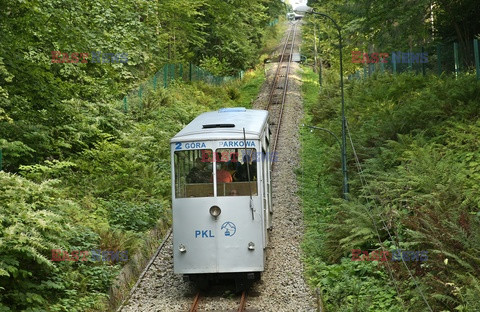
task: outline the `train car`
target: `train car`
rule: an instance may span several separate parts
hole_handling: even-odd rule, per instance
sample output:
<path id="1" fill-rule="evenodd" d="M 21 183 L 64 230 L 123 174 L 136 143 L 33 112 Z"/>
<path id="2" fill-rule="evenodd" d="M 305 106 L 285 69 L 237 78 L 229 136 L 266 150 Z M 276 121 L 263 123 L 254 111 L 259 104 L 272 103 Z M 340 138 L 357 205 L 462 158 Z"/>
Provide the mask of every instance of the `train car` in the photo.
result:
<path id="1" fill-rule="evenodd" d="M 234 278 L 239 290 L 260 277 L 260 273 L 264 270 L 265 258 L 265 249 L 268 243 L 268 230 L 272 228 L 271 177 L 271 157 L 269 148 L 270 134 L 267 111 L 238 108 L 227 108 L 201 114 L 171 139 L 173 239 L 174 273 L 183 275 L 185 279 L 201 282 L 221 278 Z"/>

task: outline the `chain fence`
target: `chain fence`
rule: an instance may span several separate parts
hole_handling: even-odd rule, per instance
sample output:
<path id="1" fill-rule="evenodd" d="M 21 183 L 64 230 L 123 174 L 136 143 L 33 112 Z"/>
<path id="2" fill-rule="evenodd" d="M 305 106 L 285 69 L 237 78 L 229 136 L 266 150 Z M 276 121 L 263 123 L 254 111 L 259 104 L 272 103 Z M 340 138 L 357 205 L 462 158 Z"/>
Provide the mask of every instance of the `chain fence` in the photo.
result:
<path id="1" fill-rule="evenodd" d="M 239 71 L 235 76 L 217 76 L 202 68 L 191 63 L 182 64 L 181 62 L 177 64 L 165 64 L 162 69 L 158 71 L 148 80 L 140 85 L 137 89 L 130 92 L 123 97 L 123 108 L 124 112 L 128 112 L 132 108 L 142 109 L 149 103 L 145 103 L 147 97 L 150 92 L 155 92 L 161 88 L 166 89 L 173 83 L 178 80 L 187 82 L 202 81 L 209 84 L 219 85 L 238 79 L 242 79 L 244 75 L 244 71 Z"/>
<path id="2" fill-rule="evenodd" d="M 405 72 L 411 72 L 424 75 L 431 74 L 435 74 L 439 76 L 443 74 L 453 74 L 456 76 L 463 73 L 476 73 L 477 80 L 480 80 L 480 67 L 479 46 L 478 39 L 474 39 L 472 45 L 468 44 L 459 44 L 455 42 L 450 44 L 438 44 L 427 48 L 423 47 L 418 48 L 407 51 L 395 51 L 383 53 L 379 53 L 375 51 L 370 52 L 366 55 L 363 54 L 354 56 L 354 52 L 352 50 L 352 61 L 362 62 L 363 68 L 348 76 L 348 80 L 357 79 L 364 79 L 376 72 L 387 72 L 394 74 Z"/>

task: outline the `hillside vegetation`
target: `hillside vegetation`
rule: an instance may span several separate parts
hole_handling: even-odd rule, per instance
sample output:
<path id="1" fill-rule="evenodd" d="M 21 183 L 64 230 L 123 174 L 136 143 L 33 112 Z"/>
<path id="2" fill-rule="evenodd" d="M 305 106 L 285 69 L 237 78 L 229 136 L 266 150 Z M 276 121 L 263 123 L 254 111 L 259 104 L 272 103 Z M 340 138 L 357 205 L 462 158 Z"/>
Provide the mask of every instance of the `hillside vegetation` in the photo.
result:
<path id="1" fill-rule="evenodd" d="M 348 126 L 347 143 L 347 161 L 350 191 L 348 201 L 343 200 L 340 148 L 336 140 L 323 130 L 302 129 L 303 149 L 303 167 L 299 170 L 307 231 L 303 248 L 306 255 L 307 277 L 312 287 L 319 288 L 327 311 L 479 311 L 480 289 L 480 83 L 475 77 L 473 57 L 473 41 L 480 36 L 479 7 L 477 1 L 379 1 L 330 1 L 308 0 L 315 11 L 327 14 L 337 22 L 342 31 L 346 118 Z M 340 137 L 341 132 L 338 33 L 331 21 L 320 16 L 305 17 L 303 52 L 312 61 L 314 50 L 314 28 L 322 72 L 322 87 L 318 83 L 318 74 L 305 67 L 303 93 L 305 98 L 306 124 L 331 130 Z M 402 74 L 392 74 L 392 57 L 385 65 L 353 62 L 352 55 L 354 51 L 366 53 L 389 53 L 393 51 L 418 52 L 429 51 L 427 63 L 401 67 Z M 454 74 L 454 43 L 458 44 L 460 73 Z M 346 80 L 358 70 L 362 73 L 358 80 Z"/>
<path id="2" fill-rule="evenodd" d="M 307 254 L 307 273 L 311 285 L 321 289 L 326 306 L 332 311 L 405 311 L 424 311 L 429 310 L 421 297 L 419 288 L 434 311 L 478 311 L 480 307 L 477 299 L 480 293 L 480 143 L 478 136 L 480 129 L 480 85 L 473 76 L 452 77 L 418 76 L 407 74 L 395 76 L 386 74 L 375 76 L 364 81 L 350 82 L 346 87 L 346 98 L 348 126 L 363 172 L 359 174 L 349 142 L 350 201 L 341 200 L 341 179 L 339 147 L 326 133 L 311 133 L 304 131 L 303 171 L 309 168 L 303 177 L 305 211 L 308 228 L 304 248 Z M 322 88 L 318 96 L 317 75 L 307 70 L 304 88 L 308 123 L 340 132 L 338 87 L 335 83 Z M 428 257 L 425 261 L 406 261 L 410 274 L 401 261 L 392 261 L 394 251 L 397 247 L 403 250 L 427 251 Z M 375 250 L 387 250 L 391 252 L 386 261 L 372 261 L 366 256 L 364 261 L 352 261 L 354 249 L 371 252 Z"/>
<path id="3" fill-rule="evenodd" d="M 201 112 L 232 106 L 249 107 L 264 79 L 262 68 L 255 68 L 263 54 L 267 53 L 281 32 L 270 23 L 282 12 L 283 6 L 280 1 L 218 1 L 212 0 L 190 1 L 68 1 L 0 1 L 0 147 L 3 157 L 3 169 L 0 173 L 0 311 L 105 311 L 109 309 L 109 290 L 120 269 L 138 254 L 151 252 L 152 246 L 146 246 L 146 239 L 153 228 L 160 236 L 170 224 L 170 138 Z M 124 112 L 121 98 L 161 68 L 164 63 L 192 62 L 218 75 L 230 75 L 246 69 L 245 79 L 218 86 L 199 82 L 188 84 L 173 80 L 167 89 L 145 90 L 139 105 Z M 52 51 L 66 52 L 73 61 L 72 53 L 89 53 L 88 62 L 52 63 Z M 128 54 L 128 62 L 92 62 L 92 52 Z M 115 256 L 95 256 L 92 251 L 113 252 Z M 59 254 L 52 250 L 65 251 L 58 258 L 72 261 L 53 261 Z"/>

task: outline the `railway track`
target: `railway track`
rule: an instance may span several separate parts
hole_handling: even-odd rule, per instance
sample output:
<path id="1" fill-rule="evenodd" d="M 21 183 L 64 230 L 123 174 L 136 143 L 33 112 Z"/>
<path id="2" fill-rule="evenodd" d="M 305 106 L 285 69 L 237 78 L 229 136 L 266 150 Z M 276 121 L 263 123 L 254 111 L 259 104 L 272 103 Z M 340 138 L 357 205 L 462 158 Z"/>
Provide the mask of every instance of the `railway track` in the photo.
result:
<path id="1" fill-rule="evenodd" d="M 297 23 L 292 23 L 285 38 L 278 58 L 277 65 L 273 79 L 271 80 L 267 103 L 262 109 L 268 110 L 270 114 L 271 130 L 274 134 L 271 151 L 276 156 L 277 145 L 288 91 L 290 69 L 295 43 L 295 38 L 297 34 Z M 162 263 L 165 260 L 161 259 L 169 256 L 162 255 L 171 253 L 169 246 L 171 243 L 171 227 L 164 240 L 140 276 L 137 282 L 128 295 L 117 310 L 117 312 L 124 311 L 124 307 L 129 306 L 128 302 L 139 293 L 145 292 L 150 279 L 155 275 L 154 271 L 157 270 L 156 262 Z M 234 311 L 233 306 L 237 305 L 238 309 L 235 311 L 245 311 L 247 296 L 245 290 L 240 296 L 235 296 L 236 303 L 231 299 L 222 298 L 216 295 L 208 296 L 194 292 L 195 296 L 189 311 L 198 311 L 203 307 L 218 306 L 217 310 L 226 310 L 225 306 L 230 307 L 228 311 Z M 178 297 L 171 297 L 172 306 L 177 299 L 177 304 L 182 305 L 182 310 L 187 310 L 185 303 L 178 302 Z M 187 292 L 189 288 L 182 285 L 184 293 Z M 138 311 L 149 311 L 146 306 Z M 169 272 L 166 276 L 173 277 L 173 272 Z M 272 172 L 274 168 L 275 162 L 272 162 Z M 155 276 L 155 281 L 159 278 Z M 182 302 L 188 298 L 183 298 Z M 157 307 L 150 306 L 152 309 Z M 173 267 L 168 270 L 173 270 Z"/>
<path id="2" fill-rule="evenodd" d="M 288 85 L 290 69 L 295 44 L 295 40 L 297 29 L 297 24 L 293 22 L 283 46 L 273 80 L 271 86 L 267 103 L 265 109 L 269 111 L 272 116 L 276 116 L 276 122 L 271 123 L 274 129 L 275 134 L 272 146 L 272 155 L 276 155 L 276 149 L 281 126 L 284 108 L 288 91 Z M 274 161 L 272 164 L 272 171 L 274 166 Z"/>
<path id="3" fill-rule="evenodd" d="M 190 312 L 197 312 L 200 301 L 201 295 L 199 291 L 194 298 L 192 305 L 189 311 Z M 246 301 L 246 291 L 243 291 L 240 298 L 240 302 L 237 310 L 235 311 L 240 312 L 241 312 L 245 311 Z"/>
<path id="4" fill-rule="evenodd" d="M 291 27 L 286 37 L 278 60 L 278 64 L 271 85 L 267 103 L 264 109 L 268 110 L 275 120 L 271 125 L 273 126 L 275 135 L 274 134 L 272 153 L 275 155 L 276 148 L 280 131 L 285 104 L 288 91 L 288 86 L 290 67 L 292 61 L 292 57 L 295 44 L 295 39 L 297 28 L 296 23 L 292 23 Z M 193 302 L 189 311 L 194 312 L 198 311 L 202 297 L 199 291 L 194 298 Z M 243 291 L 240 298 L 240 302 L 237 311 L 240 312 L 245 311 L 246 301 L 246 291 Z M 207 300 L 212 300 L 212 298 L 204 298 Z M 272 171 L 273 169 L 274 161 L 272 164 Z"/>

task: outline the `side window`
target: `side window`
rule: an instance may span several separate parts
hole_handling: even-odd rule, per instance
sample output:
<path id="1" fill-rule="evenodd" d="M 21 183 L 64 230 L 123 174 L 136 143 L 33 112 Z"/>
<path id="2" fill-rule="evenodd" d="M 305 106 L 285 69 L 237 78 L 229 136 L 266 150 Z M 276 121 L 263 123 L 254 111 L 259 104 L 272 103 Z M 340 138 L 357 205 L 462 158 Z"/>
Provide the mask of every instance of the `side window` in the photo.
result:
<path id="1" fill-rule="evenodd" d="M 238 148 L 240 149 L 217 149 L 215 152 L 216 171 L 217 193 L 218 196 L 242 196 L 257 195 L 257 154 L 256 149 L 249 148 L 245 149 Z M 248 182 L 250 178 L 250 183 Z"/>
<path id="2" fill-rule="evenodd" d="M 212 180 L 213 168 L 213 164 L 204 158 L 202 157 L 206 154 L 212 154 L 212 150 L 188 150 L 184 151 L 176 151 L 174 154 L 174 173 L 175 195 L 176 198 L 196 197 L 206 197 L 213 196 L 213 185 Z"/>

